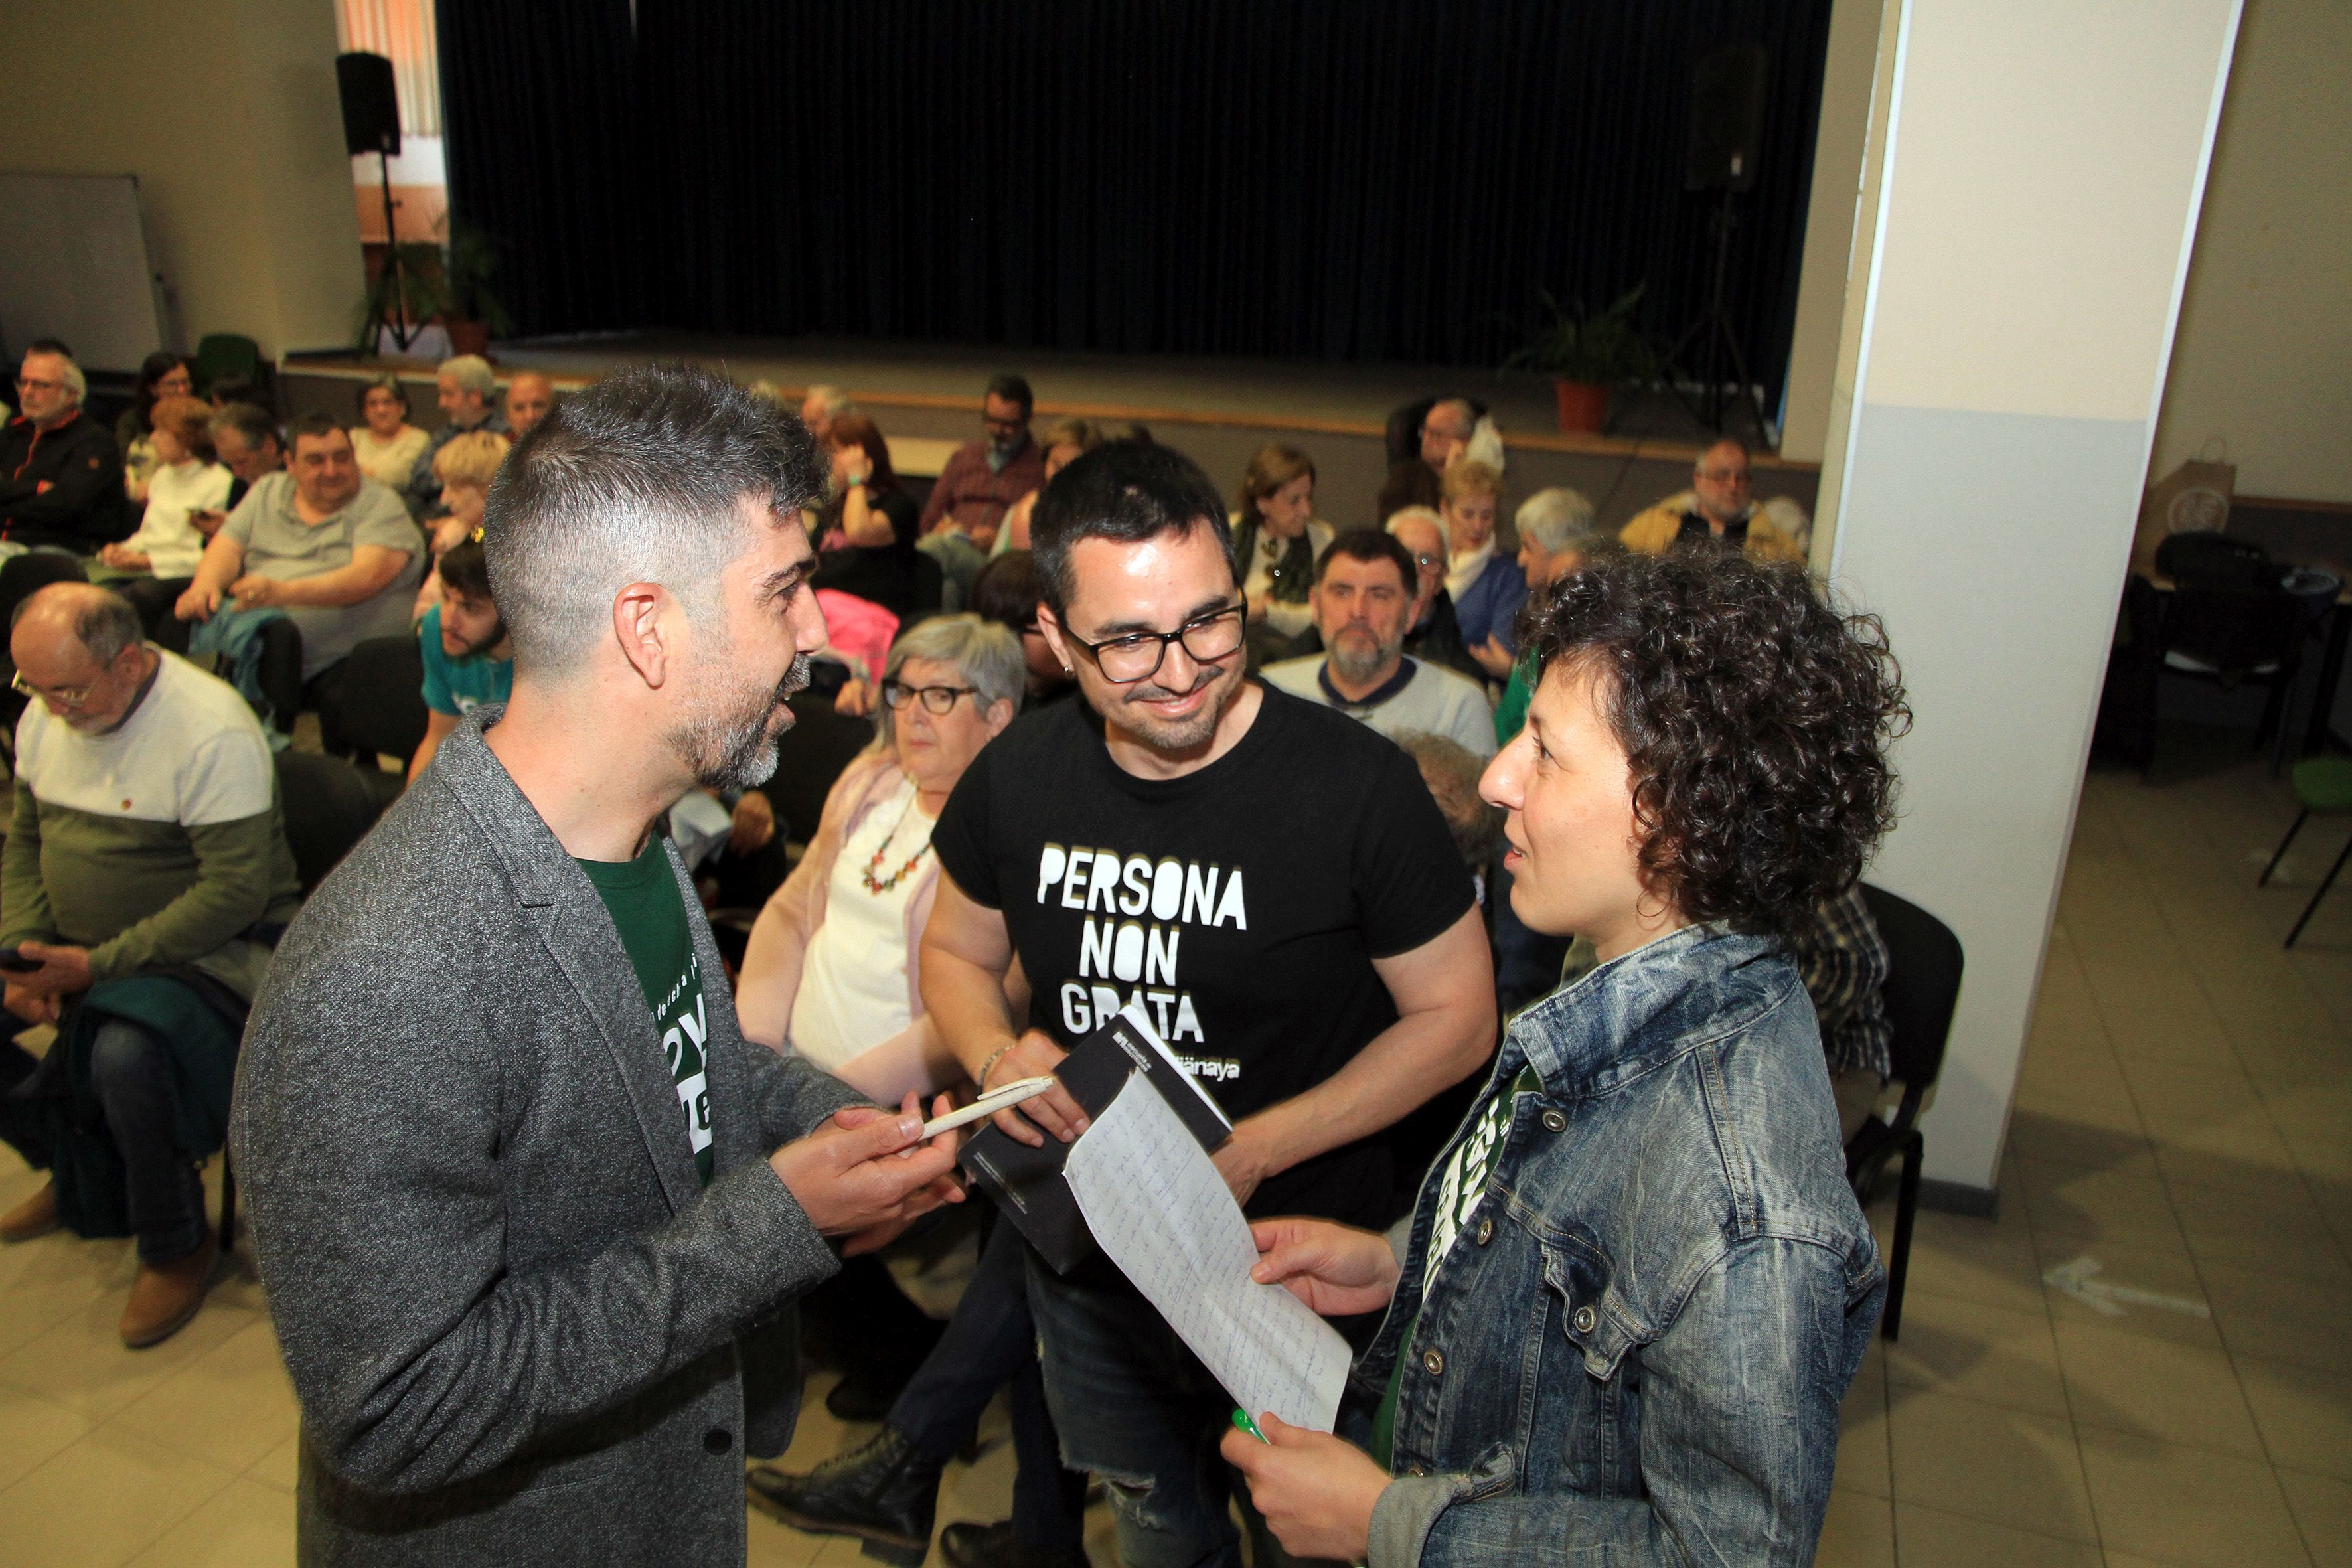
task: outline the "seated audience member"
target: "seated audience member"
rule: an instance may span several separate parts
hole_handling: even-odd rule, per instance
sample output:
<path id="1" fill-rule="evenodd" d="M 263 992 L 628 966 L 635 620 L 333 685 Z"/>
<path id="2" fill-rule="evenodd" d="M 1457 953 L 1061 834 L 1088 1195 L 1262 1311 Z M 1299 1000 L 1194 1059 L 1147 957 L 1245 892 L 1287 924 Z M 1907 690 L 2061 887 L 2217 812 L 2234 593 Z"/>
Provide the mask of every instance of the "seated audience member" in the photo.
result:
<path id="1" fill-rule="evenodd" d="M 1077 693 L 1073 672 L 1061 665 L 1039 626 L 1036 610 L 1045 596 L 1045 584 L 1033 552 L 1018 549 L 991 561 L 973 582 L 971 611 L 1004 626 L 1019 637 L 1026 674 L 1024 710 L 1040 707 Z"/>
<path id="2" fill-rule="evenodd" d="M 870 1095 L 895 1103 L 909 1089 L 928 1094 L 964 1077 L 926 1019 L 916 956 L 940 876 L 929 838 L 940 810 L 972 757 L 1013 720 L 1023 690 L 1018 646 L 1004 628 L 969 614 L 923 621 L 896 639 L 885 664 L 879 737 L 833 786 L 804 857 L 762 909 L 751 931 L 736 992 L 738 1019 L 747 1038 L 797 1053 Z M 843 1400 L 862 1399 L 871 1419 L 911 1373 L 934 1336 L 878 1267 L 869 1262 L 803 1301 L 833 1321 L 835 1341 L 854 1342 Z M 854 1323 L 857 1316 L 898 1320 L 892 1332 L 870 1332 Z M 855 1300 L 863 1308 L 846 1325 L 835 1309 Z"/>
<path id="3" fill-rule="evenodd" d="M 1023 660 L 1007 629 L 975 614 L 926 620 L 898 638 L 888 658 L 882 737 L 833 787 L 810 850 L 757 920 L 737 991 L 738 1017 L 746 1037 L 798 1052 L 868 1094 L 887 1098 L 961 1080 L 964 1071 L 940 1042 L 925 1012 L 915 959 L 940 875 L 929 837 L 939 812 L 971 759 L 1013 720 L 1024 683 Z M 857 1259 L 803 1303 L 852 1364 L 826 1403 L 842 1418 L 884 1418 L 877 1437 L 804 1475 L 757 1465 L 749 1475 L 751 1500 L 803 1530 L 851 1533 L 910 1552 L 929 1542 L 941 1475 L 998 1388 L 1010 1380 L 1019 1472 L 1012 1522 L 950 1525 L 944 1547 L 950 1563 L 1083 1564 L 1083 1480 L 1062 1470 L 1035 1365 L 1018 1230 L 1000 1221 L 949 1326 L 917 1368 L 906 1354 L 931 1339 L 876 1260 Z M 990 565 L 991 574 L 1030 557 L 1021 552 Z"/>
<path id="4" fill-rule="evenodd" d="M 121 531 L 125 504 L 122 460 L 112 435 L 81 410 L 88 388 L 83 373 L 68 355 L 35 347 L 25 353 L 16 384 L 22 411 L 0 434 L 0 554 L 35 547 L 89 556 Z"/>
<path id="5" fill-rule="evenodd" d="M 477 534 L 482 524 L 488 489 L 512 444 L 507 437 L 482 429 L 453 438 L 435 455 L 434 463 L 447 513 L 429 525 L 426 546 L 434 563 L 463 541 Z M 428 567 L 412 609 L 412 619 L 421 618 L 440 599 L 442 585 L 437 567 Z"/>
<path id="6" fill-rule="evenodd" d="M 225 637 L 251 624 L 254 612 L 280 611 L 300 633 L 300 665 L 294 682 L 271 673 L 273 721 L 290 730 L 296 705 L 316 706 L 320 713 L 323 740 L 331 751 L 341 751 L 337 698 L 342 658 L 358 643 L 370 637 L 407 636 L 415 586 L 421 575 L 416 530 L 394 492 L 360 475 L 348 436 L 331 417 L 313 414 L 295 423 L 290 470 L 263 478 L 236 507 L 207 547 L 192 584 L 174 607 L 181 621 L 213 623 L 205 629 Z"/>
<path id="7" fill-rule="evenodd" d="M 1597 526 L 1592 503 L 1580 492 L 1563 486 L 1541 489 L 1523 502 L 1515 516 L 1515 528 L 1521 542 L 1517 559 L 1531 595 L 1593 560 L 1623 552 L 1617 541 Z M 1494 723 L 1498 743 L 1507 744 L 1519 731 L 1531 694 L 1532 676 L 1523 658 L 1514 664 L 1509 680 L 1495 710 Z"/>
<path id="8" fill-rule="evenodd" d="M 136 503 L 147 500 L 147 485 L 158 460 L 149 440 L 156 402 L 166 397 L 190 397 L 194 391 L 188 360 L 168 351 L 156 351 L 144 358 L 135 384 L 132 400 L 116 421 L 115 441 L 123 457 L 126 495 Z"/>
<path id="9" fill-rule="evenodd" d="M 784 1045 L 876 1095 L 903 1076 L 910 1084 L 934 1067 L 954 1078 L 951 1063 L 919 1050 L 923 1008 L 913 960 L 938 874 L 929 838 L 939 810 L 971 761 L 1017 713 L 1024 678 L 1016 642 L 1001 626 L 967 614 L 931 618 L 905 632 L 891 647 L 884 679 L 879 738 L 836 782 L 800 866 L 762 910 L 750 939 L 735 1001 L 746 1037 L 781 1049 Z M 887 1043 L 887 1050 L 853 1068 L 851 1060 Z"/>
<path id="10" fill-rule="evenodd" d="M 1423 419 L 1417 455 L 1394 463 L 1378 498 L 1378 515 L 1384 520 L 1411 506 L 1438 507 L 1441 498 L 1441 480 L 1447 468 L 1465 456 L 1478 424 L 1475 409 L 1466 399 L 1446 398 L 1434 403 Z"/>
<path id="11" fill-rule="evenodd" d="M 510 438 L 519 440 L 547 417 L 556 405 L 556 393 L 551 380 L 540 371 L 527 370 L 517 373 L 509 382 L 503 399 L 504 423 Z"/>
<path id="12" fill-rule="evenodd" d="M 387 374 L 364 384 L 358 402 L 362 423 L 349 429 L 357 463 L 363 476 L 397 491 L 405 488 L 430 439 L 425 431 L 408 423 L 411 407 L 405 388 L 397 374 Z"/>
<path id="13" fill-rule="evenodd" d="M 1816 1013 L 1839 1118 L 1842 1141 L 1851 1142 L 1874 1110 L 1889 1079 L 1892 1028 L 1881 991 L 1891 967 L 1891 957 L 1856 881 L 1818 906 L 1814 920 L 1792 939 L 1792 955 Z"/>
<path id="14" fill-rule="evenodd" d="M 1134 442 L 1148 446 L 1154 443 L 1155 438 L 1149 426 L 1139 421 L 1129 420 L 1106 422 L 1097 427 L 1101 443 L 1118 441 Z"/>
<path id="15" fill-rule="evenodd" d="M 1531 927 L 1591 937 L 1601 964 L 1512 1023 L 1484 1089 L 1398 1239 L 1307 1218 L 1259 1221 L 1257 1279 L 1283 1283 L 1321 1313 L 1387 1312 L 1356 1370 L 1345 1437 L 1259 1418 L 1266 1440 L 1229 1432 L 1222 1445 L 1278 1540 L 1293 1554 L 1394 1564 L 1522 1560 L 1576 1549 L 1622 1562 L 1811 1563 L 1830 1497 L 1842 1399 L 1874 1331 L 1885 1287 L 1875 1243 L 1847 1184 L 1813 1015 L 1786 952 L 1820 901 L 1851 883 L 1893 816 L 1885 744 L 1904 721 L 1901 691 L 1879 627 L 1822 605 L 1801 571 L 1704 552 L 1609 560 L 1559 580 L 1528 617 L 1540 679 L 1527 730 L 1487 769 L 1485 795 L 1507 811 L 1514 903 Z"/>
<path id="16" fill-rule="evenodd" d="M 837 386 L 819 383 L 809 387 L 800 405 L 800 415 L 811 434 L 822 446 L 833 442 L 835 420 L 851 411 L 852 405 L 846 395 Z"/>
<path id="17" fill-rule="evenodd" d="M 1393 536 L 1366 528 L 1344 534 L 1323 552 L 1312 594 L 1312 610 L 1326 654 L 1276 662 L 1261 669 L 1262 679 L 1283 690 L 1345 711 L 1392 738 L 1411 731 L 1440 734 L 1485 757 L 1496 751 L 1490 710 L 1482 689 L 1453 671 L 1416 660 L 1402 653 L 1404 632 L 1412 613 L 1416 578 L 1411 555 Z"/>
<path id="18" fill-rule="evenodd" d="M 1295 447 L 1276 444 L 1261 447 L 1251 459 L 1240 487 L 1237 509 L 1229 521 L 1234 535 L 1235 557 L 1248 606 L 1253 657 L 1260 661 L 1278 658 L 1316 620 L 1310 602 L 1318 563 L 1332 539 L 1332 528 L 1313 516 L 1317 471 L 1311 459 Z"/>
<path id="19" fill-rule="evenodd" d="M 1739 551 L 1754 560 L 1804 562 L 1811 527 L 1793 501 L 1780 500 L 1760 508 L 1751 500 L 1751 457 L 1743 443 L 1727 437 L 1703 450 L 1694 467 L 1694 489 L 1668 498 L 1637 515 L 1620 532 L 1619 539 L 1627 549 L 1644 553 L 1662 553 L 1681 543 L 1710 542 Z"/>
<path id="20" fill-rule="evenodd" d="M 1101 444 L 1104 437 L 1093 424 L 1084 419 L 1072 418 L 1057 421 L 1047 428 L 1043 445 L 1043 477 L 1040 485 L 1013 504 L 1007 513 L 992 549 L 992 556 L 1000 556 L 1013 550 L 1029 550 L 1029 521 L 1038 497 L 1055 474 L 1077 457 Z"/>
<path id="21" fill-rule="evenodd" d="M 248 404 L 238 404 L 215 413 L 210 432 L 217 458 L 232 475 L 232 484 L 225 505 L 233 510 L 254 483 L 286 468 L 285 446 L 278 426 L 267 412 Z M 226 516 L 226 512 L 197 515 L 198 530 L 210 538 Z"/>
<path id="22" fill-rule="evenodd" d="M 1405 651 L 1424 662 L 1442 665 L 1482 684 L 1486 678 L 1484 669 L 1470 655 L 1463 641 L 1459 621 L 1445 584 L 1450 546 L 1442 515 L 1430 507 L 1407 507 L 1388 519 L 1384 529 L 1405 547 L 1415 564 L 1417 582 L 1412 619 L 1406 637 Z"/>
<path id="23" fill-rule="evenodd" d="M 983 401 L 984 438 L 961 445 L 943 467 L 921 513 L 921 531 L 927 542 L 944 532 L 960 542 L 950 550 L 950 558 L 961 558 L 967 549 L 977 555 L 961 573 L 949 572 L 960 591 L 966 588 L 991 546 L 1009 508 L 1044 482 L 1043 457 L 1029 435 L 1033 399 L 1028 383 L 1017 374 L 1000 374 L 990 381 Z M 960 596 L 949 608 L 961 608 Z"/>
<path id="24" fill-rule="evenodd" d="M 1516 561 L 1500 554 L 1496 537 L 1501 476 L 1485 464 L 1465 460 L 1454 463 L 1442 480 L 1442 511 L 1452 544 L 1445 581 L 1467 652 L 1489 679 L 1502 682 L 1510 675 L 1516 647 L 1513 623 L 1528 593 L 1526 576 Z"/>
<path id="25" fill-rule="evenodd" d="M 422 617 L 417 631 L 423 672 L 422 695 L 429 714 L 426 732 L 410 763 L 405 777 L 413 784 L 464 715 L 485 703 L 504 704 L 511 694 L 514 659 L 505 625 L 491 596 L 482 543 L 478 536 L 468 536 L 443 554 L 438 564 L 440 598 Z"/>
<path id="26" fill-rule="evenodd" d="M 1502 842 L 1504 813 L 1480 795 L 1480 782 L 1491 753 L 1478 752 L 1444 735 L 1423 731 L 1404 731 L 1392 737 L 1413 761 L 1454 837 L 1454 843 L 1474 879 L 1482 907 L 1486 901 L 1486 874 Z"/>
<path id="27" fill-rule="evenodd" d="M 135 1236 L 139 1265 L 118 1329 L 127 1346 L 151 1346 L 182 1327 L 203 1304 L 216 1248 L 194 1163 L 221 1147 L 244 1013 L 299 894 L 277 801 L 271 752 L 251 710 L 229 686 L 142 640 L 138 614 L 120 596 L 95 585 L 67 584 L 42 588 L 20 605 L 8 646 L 30 700 L 17 727 L 15 810 L 0 860 L 0 947 L 37 965 L 5 976 L 5 1007 L 26 1024 L 57 1024 L 59 1033 L 37 1067 L 18 1046 L 0 1044 L 0 1135 L 52 1180 L 0 1219 L 0 1240 L 24 1241 L 63 1224 L 84 1237 Z"/>
<path id="28" fill-rule="evenodd" d="M 150 628 L 169 620 L 172 605 L 189 584 L 208 542 L 193 521 L 197 515 L 224 511 L 233 478 L 215 459 L 211 437 L 212 411 L 197 398 L 183 395 L 162 398 L 151 411 L 149 440 L 155 458 L 140 529 L 126 542 L 103 545 L 98 555 L 103 568 L 130 579 L 120 585 Z"/>
<path id="29" fill-rule="evenodd" d="M 884 606 L 903 622 L 940 606 L 919 603 L 918 544 L 919 509 L 898 482 L 885 438 L 872 419 L 859 413 L 844 413 L 832 421 L 825 447 L 830 457 L 833 496 L 816 520 L 817 570 L 811 580 L 814 588 L 837 590 Z"/>
<path id="30" fill-rule="evenodd" d="M 489 405 L 496 389 L 495 374 L 486 359 L 474 355 L 460 355 L 443 362 L 436 371 L 436 399 L 446 422 L 430 436 L 408 479 L 404 498 L 419 517 L 432 518 L 443 510 L 437 477 L 432 462 L 443 445 L 461 435 L 480 430 L 506 436 L 506 422 Z"/>

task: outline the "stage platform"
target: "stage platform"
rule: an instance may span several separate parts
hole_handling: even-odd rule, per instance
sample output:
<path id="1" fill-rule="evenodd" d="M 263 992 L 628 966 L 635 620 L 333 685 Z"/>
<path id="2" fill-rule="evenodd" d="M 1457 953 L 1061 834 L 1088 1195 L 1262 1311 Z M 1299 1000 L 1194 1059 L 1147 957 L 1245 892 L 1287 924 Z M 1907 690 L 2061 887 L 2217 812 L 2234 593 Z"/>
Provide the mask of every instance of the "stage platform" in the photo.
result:
<path id="1" fill-rule="evenodd" d="M 1607 437 L 1559 435 L 1549 382 L 1538 377 L 1451 368 L 1077 354 L 977 347 L 641 333 L 499 343 L 492 355 L 501 372 L 540 369 L 562 388 L 585 384 L 621 363 L 686 359 L 747 381 L 768 378 L 796 396 L 810 384 L 835 384 L 875 417 L 917 475 L 958 442 L 979 436 L 978 407 L 986 378 L 999 369 L 1021 373 L 1032 383 L 1040 424 L 1058 416 L 1138 421 L 1200 462 L 1230 498 L 1253 452 L 1266 442 L 1286 441 L 1307 451 L 1318 466 L 1318 514 L 1339 528 L 1370 521 L 1384 473 L 1383 437 L 1390 411 L 1423 396 L 1458 393 L 1486 401 L 1502 426 L 1508 456 L 1506 509 L 1546 485 L 1573 485 L 1593 500 L 1604 523 L 1615 527 L 1660 497 L 1688 487 L 1691 463 L 1711 436 L 1675 398 L 1657 393 L 1633 398 Z M 290 416 L 319 409 L 352 421 L 356 384 L 391 368 L 414 384 L 415 423 L 438 425 L 429 362 L 303 356 L 280 370 L 282 412 Z M 1787 496 L 1813 511 L 1819 467 L 1756 454 L 1757 499 Z"/>

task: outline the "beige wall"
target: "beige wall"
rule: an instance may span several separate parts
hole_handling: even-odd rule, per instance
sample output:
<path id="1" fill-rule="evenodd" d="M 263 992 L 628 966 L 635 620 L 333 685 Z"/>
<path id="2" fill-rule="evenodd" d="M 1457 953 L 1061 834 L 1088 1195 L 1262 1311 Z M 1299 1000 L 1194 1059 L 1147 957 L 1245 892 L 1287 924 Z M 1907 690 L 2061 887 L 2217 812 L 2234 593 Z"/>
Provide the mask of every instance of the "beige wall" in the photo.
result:
<path id="1" fill-rule="evenodd" d="M 2352 503 L 2352 465 L 2345 461 L 2346 432 L 2352 427 L 2352 6 L 2342 0 L 2247 0 L 2149 470 L 2159 478 L 2215 436 L 2225 439 L 2242 493 Z"/>
<path id="2" fill-rule="evenodd" d="M 208 331 L 242 331 L 269 354 L 347 342 L 365 281 L 333 74 L 334 14 L 321 0 L 187 0 L 167 10 L 114 0 L 0 0 L 0 99 L 19 108 L 18 132 L 0 142 L 0 171 L 139 176 L 152 257 L 164 280 L 173 346 L 188 350 Z M 37 143 L 22 131 L 29 124 L 47 128 Z"/>

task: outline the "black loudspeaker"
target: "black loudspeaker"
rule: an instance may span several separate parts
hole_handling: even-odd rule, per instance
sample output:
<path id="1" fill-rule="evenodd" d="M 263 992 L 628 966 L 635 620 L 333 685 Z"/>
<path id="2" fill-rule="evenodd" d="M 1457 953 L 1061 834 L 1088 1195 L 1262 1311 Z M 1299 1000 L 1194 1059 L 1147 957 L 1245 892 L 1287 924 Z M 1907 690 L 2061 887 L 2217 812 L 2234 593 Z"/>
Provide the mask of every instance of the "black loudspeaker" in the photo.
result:
<path id="1" fill-rule="evenodd" d="M 339 91 L 348 153 L 356 155 L 379 152 L 396 156 L 400 151 L 400 132 L 392 62 L 385 57 L 371 53 L 354 52 L 338 55 L 336 65 Z"/>
<path id="2" fill-rule="evenodd" d="M 1769 57 L 1759 45 L 1731 45 L 1701 59 L 1695 72 L 1685 174 L 1685 190 L 1726 189 L 1746 193 L 1757 177 Z"/>

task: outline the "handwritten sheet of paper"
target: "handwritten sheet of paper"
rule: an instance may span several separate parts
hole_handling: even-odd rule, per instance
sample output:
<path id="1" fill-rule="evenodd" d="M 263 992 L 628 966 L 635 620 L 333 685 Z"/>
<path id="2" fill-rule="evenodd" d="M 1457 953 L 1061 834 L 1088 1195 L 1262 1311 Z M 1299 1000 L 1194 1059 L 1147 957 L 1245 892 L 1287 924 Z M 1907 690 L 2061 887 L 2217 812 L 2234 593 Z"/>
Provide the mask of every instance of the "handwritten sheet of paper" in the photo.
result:
<path id="1" fill-rule="evenodd" d="M 1151 1086 L 1131 1079 L 1070 1149 L 1066 1177 L 1097 1242 L 1252 1417 L 1269 1410 L 1286 1422 L 1320 1431 L 1331 1431 L 1351 1358 L 1345 1339 L 1285 1289 L 1250 1279 L 1257 1257 L 1246 1220 L 1208 1156 Z"/>

